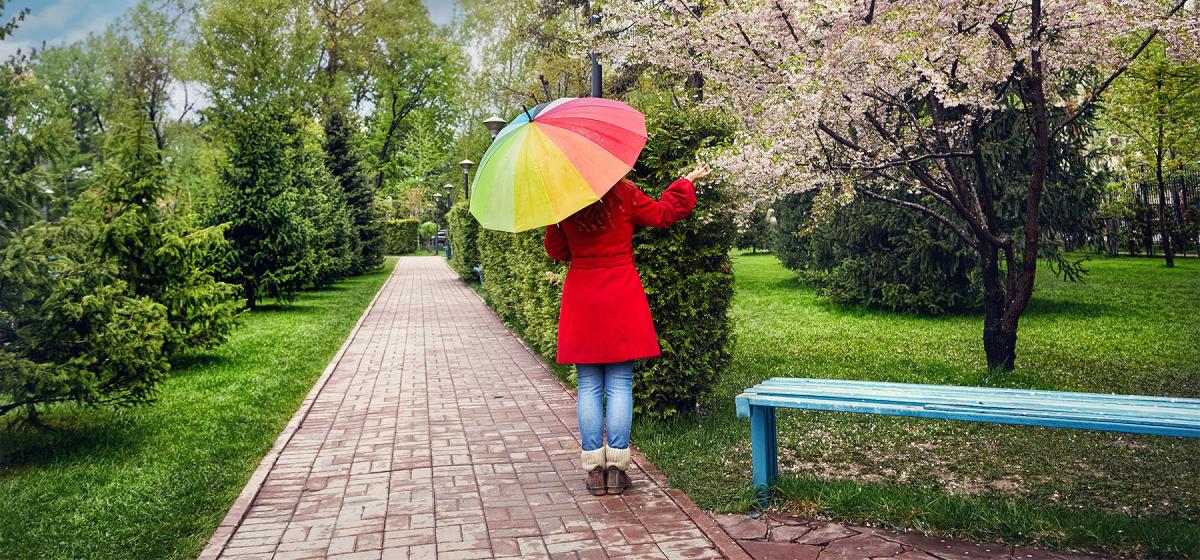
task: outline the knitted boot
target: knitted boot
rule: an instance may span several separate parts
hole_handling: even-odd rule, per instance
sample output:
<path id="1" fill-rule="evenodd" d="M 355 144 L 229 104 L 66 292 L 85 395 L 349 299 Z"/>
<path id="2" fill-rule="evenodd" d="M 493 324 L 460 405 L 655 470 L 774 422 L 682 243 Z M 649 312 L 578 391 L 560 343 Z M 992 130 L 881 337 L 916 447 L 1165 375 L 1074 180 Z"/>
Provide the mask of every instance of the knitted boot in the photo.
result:
<path id="1" fill-rule="evenodd" d="M 626 472 L 630 459 L 630 450 L 627 448 L 622 449 L 606 447 L 606 482 L 607 494 L 613 495 L 620 494 L 631 485 L 631 481 Z"/>
<path id="2" fill-rule="evenodd" d="M 605 463 L 606 465 L 606 449 L 602 447 L 595 450 L 589 451 L 585 450 L 581 452 L 581 461 L 584 468 L 588 474 L 585 482 L 585 486 L 591 495 L 604 495 L 607 491 Z"/>

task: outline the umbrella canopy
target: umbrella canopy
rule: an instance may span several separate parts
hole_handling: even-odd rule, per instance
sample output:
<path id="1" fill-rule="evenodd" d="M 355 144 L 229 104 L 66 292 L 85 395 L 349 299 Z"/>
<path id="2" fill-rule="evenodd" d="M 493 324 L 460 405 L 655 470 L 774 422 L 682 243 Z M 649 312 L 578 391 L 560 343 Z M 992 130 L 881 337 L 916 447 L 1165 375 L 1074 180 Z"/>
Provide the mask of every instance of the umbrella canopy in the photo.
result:
<path id="1" fill-rule="evenodd" d="M 520 114 L 500 132 L 481 160 L 471 192 L 470 210 L 483 227 L 500 231 L 517 232 L 557 223 L 599 199 L 632 168 L 647 139 L 644 115 L 622 102 L 601 98 L 565 98 L 537 106 Z"/>

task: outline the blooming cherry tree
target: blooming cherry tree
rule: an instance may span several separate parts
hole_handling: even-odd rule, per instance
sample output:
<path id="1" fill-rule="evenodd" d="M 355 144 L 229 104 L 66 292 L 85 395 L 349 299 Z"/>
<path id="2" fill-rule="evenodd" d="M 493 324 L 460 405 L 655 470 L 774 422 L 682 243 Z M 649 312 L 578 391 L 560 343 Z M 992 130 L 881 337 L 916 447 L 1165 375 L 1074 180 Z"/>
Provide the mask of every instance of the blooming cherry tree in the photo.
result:
<path id="1" fill-rule="evenodd" d="M 903 206 L 939 219 L 979 254 L 984 286 L 984 344 L 989 368 L 1013 369 L 1019 319 L 1031 299 L 1040 246 L 1039 209 L 1051 162 L 1051 147 L 1067 134 L 1077 134 L 1078 119 L 1093 109 L 1110 86 L 1153 40 L 1165 40 L 1174 56 L 1194 58 L 1200 31 L 1200 12 L 1186 0 L 616 0 L 606 5 L 608 54 L 628 61 L 649 63 L 687 76 L 703 76 L 706 103 L 731 109 L 743 125 L 733 150 L 716 161 L 742 189 L 749 204 L 767 202 L 792 191 L 819 190 L 830 200 L 860 195 Z M 1001 169 L 989 164 L 997 146 L 988 133 L 994 117 L 1003 111 L 1018 113 L 1033 156 L 1028 169 Z M 998 172 L 1020 174 L 1028 186 L 1019 225 L 1005 229 L 997 213 Z"/>

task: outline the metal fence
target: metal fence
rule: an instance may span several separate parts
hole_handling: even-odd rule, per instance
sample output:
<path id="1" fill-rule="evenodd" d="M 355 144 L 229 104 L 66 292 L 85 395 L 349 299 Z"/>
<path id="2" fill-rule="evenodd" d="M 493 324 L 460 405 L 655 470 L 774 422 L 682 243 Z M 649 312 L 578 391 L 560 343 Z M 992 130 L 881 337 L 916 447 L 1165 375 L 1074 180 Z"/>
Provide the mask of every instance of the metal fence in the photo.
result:
<path id="1" fill-rule="evenodd" d="M 1195 230 L 1192 223 L 1196 218 L 1196 213 L 1188 210 L 1200 210 L 1200 171 L 1188 171 L 1173 172 L 1165 177 L 1163 197 L 1159 195 L 1157 184 L 1153 181 L 1141 182 L 1128 182 L 1125 189 L 1107 193 L 1108 202 L 1126 201 L 1131 202 L 1140 201 L 1148 215 L 1141 216 L 1142 224 L 1134 223 L 1140 218 L 1136 216 L 1132 220 L 1127 216 L 1102 216 L 1104 227 L 1102 243 L 1112 254 L 1124 250 L 1130 252 L 1153 254 L 1156 246 L 1161 246 L 1163 239 L 1158 227 L 1157 217 L 1160 207 L 1166 212 L 1166 218 L 1173 221 L 1172 227 L 1178 234 L 1171 237 L 1175 242 L 1177 252 L 1186 254 L 1189 250 L 1195 252 L 1200 251 L 1200 237 L 1186 232 Z M 1135 228 L 1141 232 L 1139 244 L 1130 244 L 1129 235 Z M 1145 227 L 1147 220 L 1153 224 L 1152 228 Z M 1186 237 L 1177 238 L 1180 233 Z"/>

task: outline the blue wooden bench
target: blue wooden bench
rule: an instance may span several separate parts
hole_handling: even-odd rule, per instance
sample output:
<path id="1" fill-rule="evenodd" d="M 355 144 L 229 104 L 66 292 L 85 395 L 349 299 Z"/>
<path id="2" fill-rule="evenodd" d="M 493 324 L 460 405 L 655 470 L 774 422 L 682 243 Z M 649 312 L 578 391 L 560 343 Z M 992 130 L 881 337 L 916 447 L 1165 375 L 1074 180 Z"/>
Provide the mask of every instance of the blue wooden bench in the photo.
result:
<path id="1" fill-rule="evenodd" d="M 929 418 L 1200 438 L 1200 399 L 933 385 L 799 378 L 772 378 L 748 389 L 735 398 L 737 417 L 750 418 L 751 426 L 753 481 L 765 503 L 769 488 L 777 476 L 776 408 L 790 408 Z"/>

